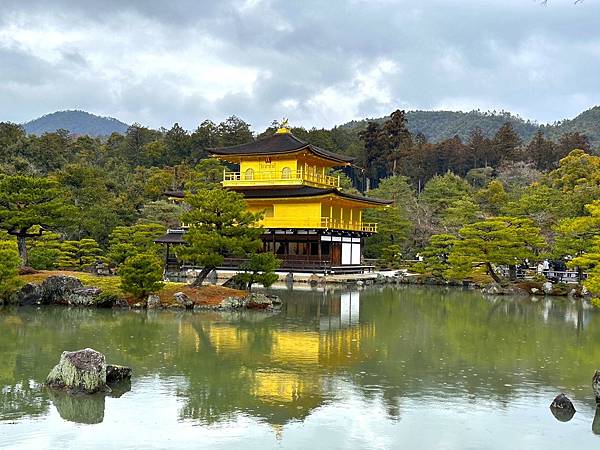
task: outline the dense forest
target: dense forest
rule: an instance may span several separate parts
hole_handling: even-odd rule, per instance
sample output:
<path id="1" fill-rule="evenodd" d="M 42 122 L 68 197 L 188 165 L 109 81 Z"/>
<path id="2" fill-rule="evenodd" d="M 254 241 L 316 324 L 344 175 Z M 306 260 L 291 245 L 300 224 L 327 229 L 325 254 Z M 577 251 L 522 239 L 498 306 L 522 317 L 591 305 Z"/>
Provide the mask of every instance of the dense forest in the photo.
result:
<path id="1" fill-rule="evenodd" d="M 437 276 L 458 278 L 468 276 L 475 263 L 485 263 L 492 277 L 496 276 L 491 265 L 516 266 L 527 259 L 554 258 L 587 270 L 594 267 L 600 221 L 600 158 L 585 134 L 570 131 L 550 140 L 542 127 L 526 142 L 508 120 L 491 137 L 478 127 L 469 130 L 466 140 L 457 135 L 434 143 L 423 134 L 411 132 L 410 117 L 403 111 L 394 111 L 386 121 L 370 121 L 363 127 L 337 127 L 332 130 L 292 128 L 294 135 L 324 149 L 356 156 L 355 165 L 344 170 L 344 188 L 394 200 L 394 207 L 369 213 L 366 220 L 380 223 L 380 233 L 367 241 L 366 255 L 393 263 L 419 255 L 425 258 L 419 269 Z M 255 136 L 248 123 L 234 116 L 218 124 L 205 120 L 192 133 L 175 124 L 169 129 L 153 130 L 134 123 L 122 134 L 116 132 L 107 137 L 76 136 L 62 130 L 37 136 L 27 134 L 21 125 L 0 123 L 0 225 L 8 234 L 27 241 L 28 263 L 37 268 L 82 267 L 101 254 L 117 264 L 136 248 L 149 248 L 154 237 L 179 220 L 181 209 L 165 200 L 165 190 L 218 188 L 224 166 L 208 157 L 207 148 L 245 143 L 273 132 L 276 125 Z M 36 210 L 37 218 L 25 215 L 17 226 L 14 212 L 29 201 L 34 204 L 41 191 L 50 199 Z"/>

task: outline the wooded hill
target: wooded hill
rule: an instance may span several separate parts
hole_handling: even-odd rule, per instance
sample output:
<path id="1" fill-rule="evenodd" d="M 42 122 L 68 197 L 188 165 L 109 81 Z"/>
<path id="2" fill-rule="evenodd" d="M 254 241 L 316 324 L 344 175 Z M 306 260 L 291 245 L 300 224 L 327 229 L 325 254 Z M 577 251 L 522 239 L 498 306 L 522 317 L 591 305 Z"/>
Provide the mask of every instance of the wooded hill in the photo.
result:
<path id="1" fill-rule="evenodd" d="M 600 105 L 580 113 L 577 117 L 550 124 L 540 124 L 506 112 L 487 112 L 475 111 L 467 112 L 445 111 L 410 111 L 406 113 L 407 125 L 410 132 L 415 135 L 421 132 L 430 142 L 440 142 L 458 135 L 463 141 L 467 140 L 472 130 L 479 128 L 485 137 L 492 138 L 505 123 L 509 122 L 524 143 L 528 143 L 540 128 L 547 138 L 557 141 L 563 134 L 578 132 L 585 135 L 593 147 L 600 145 Z M 63 128 L 76 135 L 109 136 L 114 132 L 122 134 L 126 133 L 128 125 L 112 117 L 102 117 L 82 111 L 58 111 L 23 124 L 25 131 L 29 134 L 41 135 L 45 132 L 53 132 Z M 366 128 L 368 122 L 373 121 L 381 124 L 390 117 L 387 117 L 348 122 L 335 128 L 356 138 L 358 133 Z"/>
<path id="2" fill-rule="evenodd" d="M 487 112 L 475 111 L 467 112 L 445 111 L 407 111 L 406 116 L 408 129 L 413 134 L 422 133 L 430 142 L 438 142 L 452 138 L 457 135 L 464 141 L 468 139 L 472 130 L 479 128 L 485 137 L 492 138 L 505 123 L 509 122 L 521 139 L 526 143 L 530 141 L 540 128 L 546 137 L 557 141 L 563 134 L 578 132 L 586 136 L 592 146 L 600 146 L 600 106 L 596 106 L 583 112 L 573 119 L 568 119 L 550 124 L 540 124 L 536 122 L 524 119 L 509 112 Z M 351 121 L 338 127 L 342 129 L 359 132 L 365 129 L 368 122 L 373 121 L 381 124 L 390 117 L 374 118 L 357 121 Z"/>
<path id="3" fill-rule="evenodd" d="M 109 136 L 114 132 L 123 134 L 128 130 L 128 125 L 114 118 L 108 117 L 102 117 L 83 111 L 74 110 L 70 111 L 60 111 L 45 115 L 22 125 L 28 134 L 39 135 L 48 132 L 54 132 L 61 129 L 66 130 L 75 135 L 86 135 L 95 137 L 102 136 Z"/>

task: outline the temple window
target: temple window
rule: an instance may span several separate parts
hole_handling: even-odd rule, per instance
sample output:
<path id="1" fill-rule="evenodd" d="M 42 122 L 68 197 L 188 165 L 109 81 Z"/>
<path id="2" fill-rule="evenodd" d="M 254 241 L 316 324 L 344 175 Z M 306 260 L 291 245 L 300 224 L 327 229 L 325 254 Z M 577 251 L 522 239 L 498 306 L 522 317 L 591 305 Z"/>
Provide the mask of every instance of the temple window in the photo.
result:
<path id="1" fill-rule="evenodd" d="M 253 180 L 254 178 L 254 171 L 252 168 L 248 168 L 245 172 L 245 179 L 248 180 Z"/>

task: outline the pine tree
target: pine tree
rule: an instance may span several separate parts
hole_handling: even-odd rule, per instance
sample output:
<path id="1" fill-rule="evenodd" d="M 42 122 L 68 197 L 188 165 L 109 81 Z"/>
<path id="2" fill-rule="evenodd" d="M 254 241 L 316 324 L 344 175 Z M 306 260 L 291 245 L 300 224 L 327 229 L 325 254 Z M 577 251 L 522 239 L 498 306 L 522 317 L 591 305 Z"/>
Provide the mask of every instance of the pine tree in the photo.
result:
<path id="1" fill-rule="evenodd" d="M 197 278 L 192 284 L 197 287 L 201 285 L 208 274 L 223 263 L 225 257 L 246 257 L 257 252 L 261 245 L 260 236 L 263 230 L 255 227 L 256 222 L 261 218 L 261 214 L 249 212 L 245 201 L 241 194 L 231 191 L 216 188 L 201 190 L 194 194 L 186 194 L 185 201 L 191 209 L 181 217 L 190 227 L 183 237 L 188 245 L 177 248 L 177 255 L 180 260 L 199 265 L 203 268 Z"/>
<path id="2" fill-rule="evenodd" d="M 525 159 L 534 164 L 537 169 L 544 171 L 554 168 L 558 164 L 558 160 L 565 155 L 559 156 L 557 146 L 552 141 L 545 139 L 542 130 L 538 130 L 536 134 L 525 149 Z"/>
<path id="3" fill-rule="evenodd" d="M 91 239 L 83 239 L 78 241 L 64 241 L 60 247 L 59 267 L 81 270 L 92 267 L 97 262 L 102 259 L 102 251 L 95 240 Z"/>
<path id="4" fill-rule="evenodd" d="M 6 230 L 11 235 L 16 236 L 19 253 L 23 267 L 28 264 L 26 238 L 41 236 L 43 232 L 64 224 L 70 219 L 74 213 L 73 209 L 66 201 L 68 197 L 56 181 L 46 178 L 38 178 L 15 175 L 0 178 L 0 229 Z"/>
<path id="5" fill-rule="evenodd" d="M 15 286 L 16 282 L 16 278 L 21 261 L 14 241 L 1 240 L 0 243 L 0 295 L 4 294 Z"/>
<path id="6" fill-rule="evenodd" d="M 154 253 L 158 255 L 162 253 L 162 249 L 158 246 L 154 244 L 154 241 L 165 233 L 166 229 L 164 225 L 153 223 L 147 224 L 139 224 L 131 226 L 123 226 L 115 227 L 112 232 L 109 239 L 109 250 L 107 256 L 112 262 L 118 265 L 122 264 L 126 259 L 137 254 L 144 253 Z"/>
<path id="7" fill-rule="evenodd" d="M 517 148 L 521 145 L 522 141 L 510 122 L 506 122 L 498 131 L 495 135 L 491 144 L 491 149 L 492 151 L 488 163 L 493 166 L 497 165 L 501 161 L 507 159 L 514 159 Z"/>
<path id="8" fill-rule="evenodd" d="M 431 273 L 432 276 L 440 278 L 445 277 L 446 272 L 450 269 L 450 265 L 448 259 L 457 240 L 457 236 L 450 234 L 439 234 L 435 235 L 432 235 L 428 245 L 419 253 L 423 258 L 422 264 L 425 272 Z"/>
<path id="9" fill-rule="evenodd" d="M 502 281 L 494 269 L 493 265 L 505 265 L 509 267 L 509 271 L 512 279 L 516 277 L 516 266 L 526 259 L 534 259 L 537 253 L 545 244 L 539 229 L 532 220 L 528 219 L 509 217 L 494 217 L 465 226 L 459 232 L 460 239 L 456 241 L 448 260 L 451 266 L 447 273 L 450 278 L 463 278 L 471 272 L 473 264 L 480 263 L 485 264 L 488 274 L 497 282 Z"/>
<path id="10" fill-rule="evenodd" d="M 147 253 L 141 253 L 128 258 L 125 262 L 119 269 L 119 274 L 121 278 L 121 289 L 126 292 L 130 292 L 140 299 L 151 293 L 158 291 L 165 284 L 162 283 L 163 271 L 161 260 L 156 255 Z"/>

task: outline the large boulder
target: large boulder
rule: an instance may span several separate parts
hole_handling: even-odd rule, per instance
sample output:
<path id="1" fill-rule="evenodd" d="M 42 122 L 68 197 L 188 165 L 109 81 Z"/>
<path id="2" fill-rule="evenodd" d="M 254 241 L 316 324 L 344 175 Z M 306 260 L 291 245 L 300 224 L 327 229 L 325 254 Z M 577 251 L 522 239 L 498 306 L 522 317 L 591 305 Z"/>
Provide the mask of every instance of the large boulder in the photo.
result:
<path id="1" fill-rule="evenodd" d="M 23 286 L 16 292 L 13 295 L 12 303 L 25 306 L 38 305 L 42 303 L 42 290 L 40 285 L 32 283 L 28 283 Z"/>
<path id="2" fill-rule="evenodd" d="M 130 381 L 132 368 L 116 365 L 107 365 L 103 354 L 90 348 L 62 353 L 59 362 L 51 371 L 46 380 L 46 385 L 54 389 L 65 391 L 69 393 L 77 393 L 90 394 L 111 392 L 111 388 Z"/>
<path id="3" fill-rule="evenodd" d="M 98 288 L 78 288 L 64 294 L 64 298 L 69 305 L 80 306 L 96 306 L 99 298 L 102 291 Z"/>
<path id="4" fill-rule="evenodd" d="M 174 299 L 176 304 L 181 306 L 187 309 L 189 309 L 193 308 L 194 304 L 194 303 L 185 293 L 181 292 L 178 292 L 174 294 Z"/>
<path id="5" fill-rule="evenodd" d="M 246 299 L 246 309 L 275 309 L 281 307 L 281 300 L 277 297 L 272 295 L 268 295 L 260 293 L 251 293 Z"/>
<path id="6" fill-rule="evenodd" d="M 571 401 L 565 394 L 562 393 L 555 397 L 555 398 L 551 404 L 550 407 L 552 413 L 557 420 L 564 422 L 571 420 L 574 415 L 576 411 Z"/>
<path id="7" fill-rule="evenodd" d="M 545 294 L 547 295 L 551 295 L 553 292 L 554 287 L 552 283 L 549 281 L 547 281 L 543 283 L 542 288 Z"/>
<path id="8" fill-rule="evenodd" d="M 156 309 L 160 307 L 161 301 L 159 296 L 155 294 L 153 294 L 148 296 L 147 301 L 147 309 Z"/>
<path id="9" fill-rule="evenodd" d="M 77 277 L 59 275 L 49 277 L 41 284 L 42 294 L 42 303 L 46 304 L 59 303 L 68 303 L 68 296 L 79 290 L 84 289 L 82 282 Z"/>
<path id="10" fill-rule="evenodd" d="M 90 348 L 70 352 L 66 351 L 61 354 L 60 361 L 51 371 L 47 378 L 46 383 L 49 387 L 56 389 L 63 389 L 72 393 L 78 393 L 91 394 L 99 392 L 109 392 L 110 389 L 106 383 L 106 364 L 105 355 Z"/>
<path id="11" fill-rule="evenodd" d="M 502 285 L 498 283 L 491 283 L 483 288 L 482 291 L 484 294 L 493 295 L 529 295 L 529 292 L 526 290 L 514 285 Z"/>

